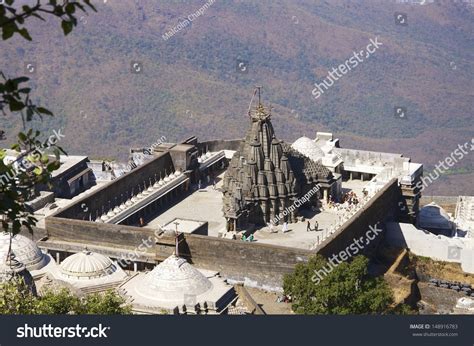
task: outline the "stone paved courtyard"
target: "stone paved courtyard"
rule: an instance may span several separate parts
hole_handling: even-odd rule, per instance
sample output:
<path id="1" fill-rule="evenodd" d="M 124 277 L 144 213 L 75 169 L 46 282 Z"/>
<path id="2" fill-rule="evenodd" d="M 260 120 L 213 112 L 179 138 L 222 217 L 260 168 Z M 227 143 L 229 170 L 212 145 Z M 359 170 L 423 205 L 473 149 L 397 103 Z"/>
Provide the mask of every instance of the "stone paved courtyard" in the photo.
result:
<path id="1" fill-rule="evenodd" d="M 222 193 L 218 190 L 222 185 L 223 172 L 218 178 L 215 190 L 211 184 L 195 191 L 189 196 L 161 214 L 147 225 L 147 227 L 158 227 L 158 225 L 164 225 L 176 218 L 181 218 L 202 221 L 207 221 L 209 226 L 208 235 L 217 237 L 219 233 L 225 231 L 225 219 L 222 213 Z M 281 233 L 282 225 L 277 226 L 278 233 L 270 233 L 268 227 L 264 227 L 255 231 L 254 236 L 255 241 L 282 246 L 310 249 L 329 227 L 338 221 L 342 212 L 331 208 L 324 208 L 320 213 L 316 213 L 309 210 L 302 211 L 301 214 L 305 217 L 305 221 L 292 224 L 288 224 L 288 233 Z M 362 196 L 362 189 L 368 183 L 365 181 L 354 180 L 343 182 L 343 192 L 354 191 L 358 196 Z M 312 228 L 317 220 L 321 231 L 313 232 L 306 232 L 306 221 L 309 220 Z"/>

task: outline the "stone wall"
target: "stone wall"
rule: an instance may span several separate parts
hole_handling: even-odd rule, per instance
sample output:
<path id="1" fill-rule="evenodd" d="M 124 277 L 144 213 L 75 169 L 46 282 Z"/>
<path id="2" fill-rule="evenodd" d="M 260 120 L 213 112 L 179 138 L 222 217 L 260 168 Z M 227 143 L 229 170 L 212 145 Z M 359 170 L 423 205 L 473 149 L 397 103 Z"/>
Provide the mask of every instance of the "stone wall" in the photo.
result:
<path id="1" fill-rule="evenodd" d="M 184 257 L 198 267 L 218 271 L 225 278 L 251 286 L 265 287 L 272 290 L 280 288 L 283 275 L 292 271 L 296 263 L 307 261 L 310 255 L 314 253 L 307 250 L 297 249 L 258 243 L 254 243 L 190 234 L 186 234 L 180 243 L 179 248 L 180 256 Z M 90 222 L 86 221 L 49 217 L 46 221 L 48 240 L 42 243 L 41 247 L 48 248 L 48 241 L 54 249 L 58 249 L 58 241 L 74 244 L 87 244 L 102 248 L 109 254 L 116 253 L 115 257 L 132 252 L 138 252 L 137 261 L 143 261 L 152 258 L 157 262 L 162 261 L 175 251 L 175 236 L 163 235 L 158 236 L 157 230 L 146 228 Z M 143 251 L 138 251 L 138 246 L 151 237 L 154 241 L 151 247 L 142 247 Z"/>
<path id="2" fill-rule="evenodd" d="M 173 163 L 169 153 L 165 152 L 160 154 L 155 158 L 126 174 L 107 184 L 93 193 L 79 200 L 74 204 L 67 208 L 55 214 L 57 216 L 62 218 L 81 219 L 89 219 L 89 212 L 95 218 L 97 210 L 101 215 L 103 207 L 106 213 L 110 207 L 115 207 L 115 202 L 122 204 L 121 197 L 125 198 L 126 193 L 130 194 L 134 188 L 134 194 L 139 194 L 139 187 L 142 189 L 145 181 L 148 187 L 150 178 L 154 179 L 156 174 L 159 180 L 160 172 L 164 177 L 165 169 L 168 174 L 173 170 Z"/>
<path id="3" fill-rule="evenodd" d="M 154 229 L 111 224 L 98 223 L 86 221 L 67 219 L 56 217 L 48 217 L 45 222 L 48 241 L 59 241 L 64 242 L 95 245 L 99 246 L 119 249 L 132 250 L 136 249 L 145 240 L 150 237 L 154 240 L 156 234 Z M 144 249 L 144 252 L 155 253 L 153 246 Z"/>
<path id="4" fill-rule="evenodd" d="M 375 226 L 378 222 L 382 228 L 384 222 L 396 220 L 398 216 L 398 204 L 401 194 L 397 179 L 393 179 L 388 183 L 360 210 L 338 230 L 317 247 L 315 251 L 324 256 L 329 257 L 345 249 L 349 246 L 354 243 L 354 238 L 359 238 L 365 235 L 370 226 Z M 369 255 L 372 254 L 382 237 L 380 235 L 364 248 L 362 253 Z"/>
<path id="5" fill-rule="evenodd" d="M 296 264 L 302 262 L 306 262 L 314 252 L 306 250 L 259 243 L 252 243 L 234 240 L 196 235 L 185 235 L 187 249 L 183 249 L 184 254 L 189 254 L 193 264 L 200 268 L 216 270 L 220 272 L 222 276 L 234 282 L 243 283 L 247 286 L 256 287 L 261 287 L 270 290 L 276 290 L 281 289 L 283 274 L 292 272 Z"/>
<path id="6" fill-rule="evenodd" d="M 470 238 L 451 238 L 440 235 L 438 236 L 425 230 L 417 229 L 413 224 L 399 223 L 389 223 L 387 228 L 386 241 L 389 245 L 403 248 L 407 248 L 415 255 L 427 257 L 437 261 L 460 263 L 462 270 L 466 273 L 474 274 L 474 239 Z"/>
<path id="7" fill-rule="evenodd" d="M 179 249 L 181 256 L 186 258 L 197 267 L 219 271 L 223 277 L 228 279 L 232 282 L 243 283 L 248 286 L 260 287 L 270 290 L 281 290 L 283 274 L 292 272 L 297 263 L 306 262 L 315 251 L 265 244 L 256 242 L 252 243 L 240 241 L 192 234 L 181 235 L 185 240 L 180 242 Z M 71 244 L 90 244 L 107 252 L 126 253 L 137 249 L 144 239 L 151 237 L 155 240 L 153 245 L 140 254 L 137 261 L 152 259 L 157 262 L 162 260 L 172 254 L 175 249 L 175 241 L 174 236 L 162 235 L 158 236 L 155 229 L 99 223 L 55 217 L 50 217 L 45 220 L 49 241 L 43 242 L 42 247 L 48 248 L 48 242 L 65 241 Z M 350 220 L 320 246 L 317 251 L 327 257 L 345 249 L 355 238 L 364 235 L 370 225 L 385 221 L 396 217 L 397 203 L 400 192 L 395 178 L 373 197 L 371 201 Z M 378 238 L 373 242 L 370 246 L 375 246 Z"/>

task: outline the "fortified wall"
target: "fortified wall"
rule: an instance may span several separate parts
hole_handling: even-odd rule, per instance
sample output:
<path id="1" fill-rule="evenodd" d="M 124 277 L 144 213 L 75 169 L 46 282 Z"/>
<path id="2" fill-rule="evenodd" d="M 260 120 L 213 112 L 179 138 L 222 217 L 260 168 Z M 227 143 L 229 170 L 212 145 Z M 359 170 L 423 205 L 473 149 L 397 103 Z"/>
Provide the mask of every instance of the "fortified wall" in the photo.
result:
<path id="1" fill-rule="evenodd" d="M 327 257 L 346 249 L 353 241 L 353 239 L 365 235 L 370 225 L 396 219 L 400 194 L 397 179 L 394 179 L 383 188 L 360 210 L 337 231 L 323 242 L 315 251 L 258 243 L 252 243 L 192 234 L 182 235 L 179 244 L 180 255 L 186 258 L 197 267 L 219 271 L 223 277 L 235 281 L 272 290 L 281 289 L 283 275 L 291 272 L 297 263 L 306 262 L 310 256 L 319 253 Z M 86 246 L 93 251 L 98 251 L 110 257 L 117 259 L 132 257 L 133 261 L 152 264 L 161 261 L 173 253 L 175 249 L 175 235 L 159 234 L 157 229 L 98 223 L 52 216 L 46 219 L 46 239 L 39 242 L 39 247 L 58 252 L 79 252 Z M 147 239 L 152 239 L 151 245 L 138 247 Z M 376 245 L 375 240 L 367 249 Z"/>
<path id="2" fill-rule="evenodd" d="M 339 228 L 336 232 L 327 238 L 316 248 L 316 252 L 326 257 L 330 257 L 334 254 L 336 254 L 345 249 L 354 243 L 354 238 L 357 239 L 365 236 L 370 227 L 379 224 L 378 228 L 382 228 L 385 222 L 398 219 L 400 208 L 398 204 L 401 198 L 401 192 L 398 185 L 398 181 L 395 177 L 379 191 L 356 214 Z M 370 256 L 382 237 L 379 235 L 360 252 Z"/>

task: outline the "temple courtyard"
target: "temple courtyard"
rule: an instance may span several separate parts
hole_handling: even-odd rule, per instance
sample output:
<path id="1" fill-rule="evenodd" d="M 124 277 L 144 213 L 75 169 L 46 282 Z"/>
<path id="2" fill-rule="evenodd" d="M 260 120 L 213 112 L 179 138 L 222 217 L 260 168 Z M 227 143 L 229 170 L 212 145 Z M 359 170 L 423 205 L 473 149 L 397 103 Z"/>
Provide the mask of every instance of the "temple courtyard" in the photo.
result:
<path id="1" fill-rule="evenodd" d="M 269 226 L 246 230 L 248 234 L 253 233 L 254 237 L 253 241 L 283 246 L 307 249 L 311 249 L 319 241 L 326 237 L 330 229 L 342 221 L 343 210 L 337 210 L 324 204 L 321 211 L 302 210 L 300 214 L 304 217 L 303 221 L 288 224 L 288 231 L 283 234 L 282 225 L 274 226 L 271 231 Z M 224 172 L 217 177 L 215 188 L 212 183 L 199 189 L 197 185 L 193 187 L 194 191 L 188 196 L 177 203 L 148 223 L 145 227 L 155 228 L 166 225 L 176 219 L 184 219 L 208 222 L 208 236 L 218 237 L 225 233 L 226 221 L 222 212 L 223 204 L 221 190 Z M 342 183 L 343 194 L 352 191 L 358 196 L 363 196 L 362 190 L 369 182 L 358 180 L 349 180 Z M 310 227 L 314 229 L 315 223 L 318 223 L 318 231 L 307 231 L 307 221 L 311 222 Z"/>

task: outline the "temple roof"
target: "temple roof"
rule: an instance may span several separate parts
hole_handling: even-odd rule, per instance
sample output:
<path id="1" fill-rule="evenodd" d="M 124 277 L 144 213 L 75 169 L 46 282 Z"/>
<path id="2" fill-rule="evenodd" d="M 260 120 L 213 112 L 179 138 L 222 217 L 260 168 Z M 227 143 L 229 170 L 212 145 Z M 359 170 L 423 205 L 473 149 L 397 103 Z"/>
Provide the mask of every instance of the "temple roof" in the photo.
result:
<path id="1" fill-rule="evenodd" d="M 74 254 L 68 257 L 61 263 L 60 268 L 61 275 L 67 278 L 80 279 L 88 279 L 102 277 L 110 275 L 116 271 L 116 267 L 110 259 L 103 255 L 85 250 L 84 251 Z"/>
<path id="2" fill-rule="evenodd" d="M 11 252 L 15 254 L 15 259 L 29 270 L 35 270 L 40 269 L 46 265 L 48 261 L 47 257 L 41 251 L 35 242 L 20 234 L 15 234 L 11 240 Z M 10 245 L 10 234 L 5 232 L 0 232 L 0 261 L 4 263 L 7 258 L 8 252 Z"/>
<path id="3" fill-rule="evenodd" d="M 208 278 L 184 259 L 171 254 L 167 259 L 156 266 L 152 271 L 145 275 L 140 285 L 136 289 L 139 295 L 158 301 L 160 305 L 166 306 L 171 303 L 179 304 L 183 302 L 183 297 L 187 296 L 198 296 L 212 289 L 213 285 Z"/>
<path id="4" fill-rule="evenodd" d="M 294 149 L 304 155 L 308 157 L 313 161 L 317 161 L 323 158 L 325 155 L 323 151 L 314 141 L 307 137 L 304 136 L 299 138 L 290 146 Z"/>
<path id="5" fill-rule="evenodd" d="M 226 217 L 237 218 L 245 211 L 255 211 L 258 215 L 262 209 L 264 219 L 269 220 L 267 202 L 271 200 L 278 200 L 278 209 L 282 209 L 298 196 L 300 191 L 310 185 L 318 183 L 331 183 L 333 179 L 332 172 L 322 165 L 319 159 L 324 156 L 323 151 L 310 139 L 304 136 L 295 142 L 296 150 L 276 138 L 271 119 L 271 113 L 261 104 L 259 94 L 259 102 L 254 111 L 249 111 L 250 127 L 231 160 L 225 175 L 223 187 L 224 199 L 224 213 Z M 311 156 L 306 156 L 298 151 L 298 148 Z M 270 211 L 276 214 L 277 210 Z"/>

